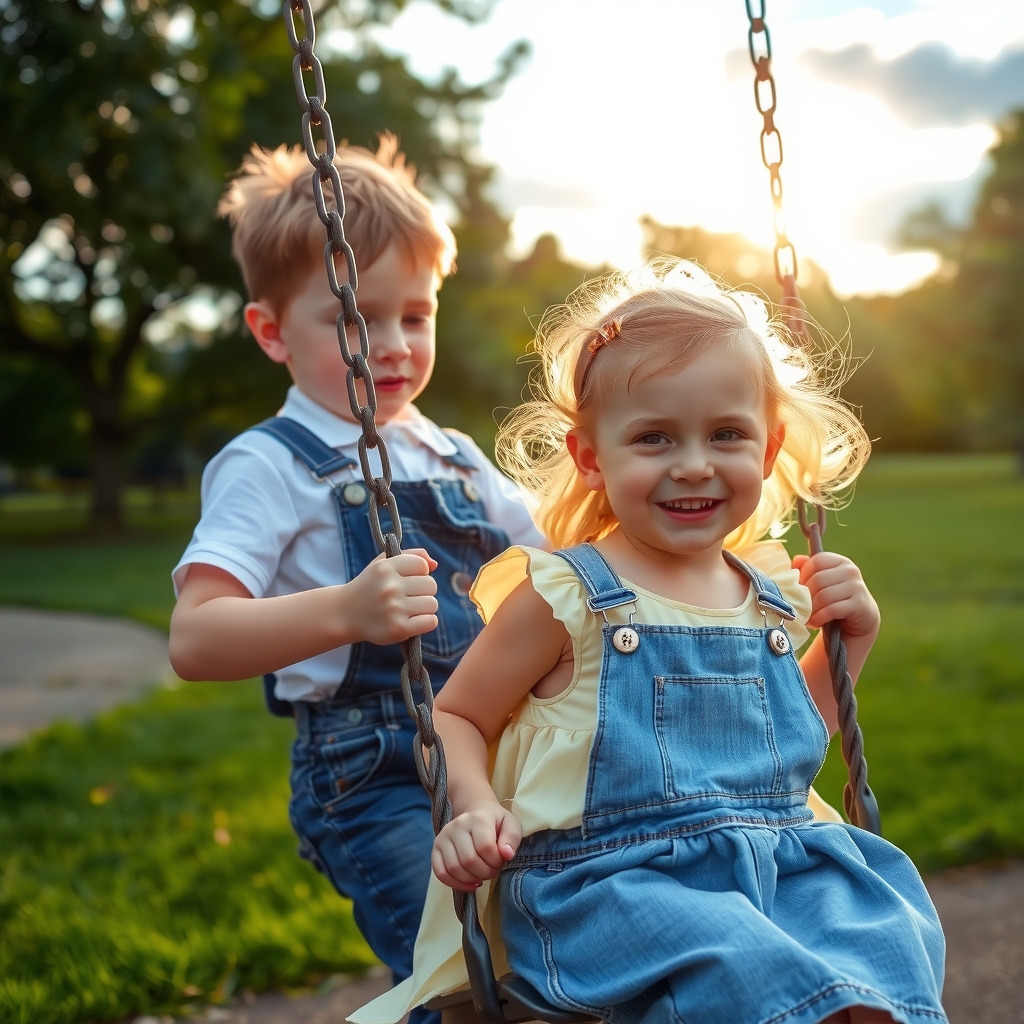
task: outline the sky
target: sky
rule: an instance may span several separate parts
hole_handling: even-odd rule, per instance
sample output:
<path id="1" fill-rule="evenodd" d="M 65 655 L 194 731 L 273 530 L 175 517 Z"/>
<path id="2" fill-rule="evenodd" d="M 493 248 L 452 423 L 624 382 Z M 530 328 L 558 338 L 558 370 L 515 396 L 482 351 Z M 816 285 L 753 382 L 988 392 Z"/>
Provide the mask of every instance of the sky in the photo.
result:
<path id="1" fill-rule="evenodd" d="M 773 238 L 768 178 L 757 150 L 761 119 L 753 107 L 753 73 L 746 51 L 747 18 L 742 0 L 499 0 L 487 22 L 472 27 L 416 0 L 377 38 L 388 51 L 406 54 L 415 73 L 430 78 L 453 66 L 471 83 L 492 75 L 498 55 L 515 40 L 528 39 L 533 53 L 500 98 L 484 107 L 478 156 L 499 168 L 493 195 L 512 220 L 513 253 L 526 253 L 541 232 L 555 233 L 568 257 L 589 265 L 633 266 L 639 259 L 642 214 L 666 223 L 740 232 L 759 245 L 770 246 Z M 782 167 L 787 228 L 799 254 L 823 266 L 839 294 L 899 292 L 937 270 L 932 253 L 899 251 L 894 238 L 902 217 L 928 200 L 939 201 L 953 218 L 963 220 L 971 211 L 999 119 L 1024 100 L 1024 4 L 1017 0 L 766 0 L 785 160 Z"/>

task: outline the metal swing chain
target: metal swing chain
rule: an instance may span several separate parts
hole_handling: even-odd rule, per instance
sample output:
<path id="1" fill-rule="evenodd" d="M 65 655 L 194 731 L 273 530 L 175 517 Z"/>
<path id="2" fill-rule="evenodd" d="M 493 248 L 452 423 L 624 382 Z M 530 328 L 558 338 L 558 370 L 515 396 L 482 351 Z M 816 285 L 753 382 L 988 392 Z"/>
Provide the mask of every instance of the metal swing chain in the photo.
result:
<path id="1" fill-rule="evenodd" d="M 393 558 L 401 552 L 402 526 L 392 488 L 392 471 L 387 448 L 374 423 L 377 407 L 374 384 L 368 364 L 369 346 L 366 324 L 355 299 L 358 281 L 355 257 L 344 231 L 345 199 L 339 171 L 335 165 L 336 146 L 331 119 L 326 109 L 326 87 L 322 64 L 314 52 L 315 26 L 311 0 L 284 0 L 283 15 L 289 42 L 295 53 L 292 70 L 297 99 L 302 110 L 302 137 L 307 157 L 313 167 L 312 186 L 317 213 L 328 234 L 324 255 L 329 286 L 342 305 L 336 324 L 338 340 L 347 371 L 347 389 L 352 414 L 361 427 L 358 449 L 360 468 L 369 493 L 368 514 L 371 531 L 378 550 Z M 427 669 L 423 663 L 421 638 L 416 636 L 402 643 L 401 689 L 408 713 L 417 726 L 417 741 L 413 748 L 420 781 L 431 798 L 433 827 L 436 834 L 451 819 L 452 813 L 447 793 L 447 773 L 443 746 L 432 722 L 433 694 Z M 374 475 L 369 459 L 368 449 L 376 449 L 381 465 L 381 476 Z M 347 333 L 348 326 L 356 329 L 359 350 L 352 352 Z M 464 894 L 456 893 L 456 909 L 461 921 L 465 905 Z M 315 91 L 308 94 L 303 75 L 312 71 Z M 341 282 L 338 273 L 338 258 L 344 262 L 348 280 Z M 367 403 L 360 404 L 356 380 L 363 382 Z M 380 518 L 381 511 L 386 509 L 391 526 L 385 531 Z M 299 37 L 294 15 L 301 14 L 303 35 Z M 417 704 L 413 687 L 419 684 L 423 700 Z M 324 186 L 329 183 L 333 204 L 329 204 Z M 321 154 L 313 130 L 319 129 Z"/>
<path id="2" fill-rule="evenodd" d="M 773 257 L 776 278 L 783 290 L 783 315 L 791 332 L 805 342 L 810 343 L 805 311 L 797 286 L 797 260 L 795 248 L 787 235 L 783 214 L 783 189 L 780 170 L 783 160 L 782 138 L 774 119 L 777 103 L 777 89 L 771 70 L 772 46 L 766 19 L 766 0 L 744 0 L 748 19 L 748 50 L 755 72 L 754 89 L 755 107 L 764 120 L 760 135 L 761 159 L 769 172 L 775 237 Z M 848 780 L 844 788 L 844 810 L 852 824 L 881 835 L 880 819 L 876 800 L 867 782 L 868 769 L 864 752 L 863 735 L 857 720 L 857 703 L 847 665 L 847 654 L 838 623 L 824 625 L 823 632 L 842 739 L 842 753 L 848 769 Z M 798 502 L 798 519 L 812 555 L 821 552 L 826 520 L 825 508 L 816 505 L 817 521 L 809 524 L 804 501 Z"/>

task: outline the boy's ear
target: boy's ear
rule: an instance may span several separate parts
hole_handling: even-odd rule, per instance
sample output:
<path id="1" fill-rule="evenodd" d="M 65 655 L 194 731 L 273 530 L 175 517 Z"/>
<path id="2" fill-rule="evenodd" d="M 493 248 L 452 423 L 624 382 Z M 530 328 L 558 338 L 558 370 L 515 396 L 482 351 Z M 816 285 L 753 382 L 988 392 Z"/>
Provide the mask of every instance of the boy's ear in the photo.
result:
<path id="1" fill-rule="evenodd" d="M 597 462 L 596 451 L 582 428 L 574 428 L 567 433 L 565 438 L 567 450 L 572 458 L 580 475 L 591 490 L 597 491 L 606 489 L 603 476 Z"/>
<path id="2" fill-rule="evenodd" d="M 276 313 L 265 301 L 246 303 L 243 313 L 245 322 L 259 346 L 271 360 L 277 363 L 286 363 L 290 356 L 286 345 L 280 333 L 280 324 Z"/>
<path id="3" fill-rule="evenodd" d="M 763 471 L 763 479 L 767 480 L 773 471 L 774 465 L 785 439 L 785 424 L 779 423 L 773 427 L 769 433 L 765 455 Z"/>

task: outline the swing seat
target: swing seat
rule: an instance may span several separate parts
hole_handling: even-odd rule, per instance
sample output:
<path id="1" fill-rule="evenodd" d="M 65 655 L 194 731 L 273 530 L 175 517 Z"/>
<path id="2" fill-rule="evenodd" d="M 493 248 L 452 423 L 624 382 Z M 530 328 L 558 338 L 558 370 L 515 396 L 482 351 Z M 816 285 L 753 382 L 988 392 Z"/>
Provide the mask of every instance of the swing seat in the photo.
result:
<path id="1" fill-rule="evenodd" d="M 472 1005 L 478 1018 L 493 1024 L 515 1024 L 519 1022 L 539 1020 L 549 1024 L 588 1024 L 599 1020 L 590 1014 L 568 1010 L 552 1005 L 527 981 L 512 972 L 495 979 L 488 940 L 480 924 L 475 893 L 467 893 L 463 921 L 463 952 L 471 987 L 429 1000 L 425 1005 L 428 1010 L 443 1010 Z"/>

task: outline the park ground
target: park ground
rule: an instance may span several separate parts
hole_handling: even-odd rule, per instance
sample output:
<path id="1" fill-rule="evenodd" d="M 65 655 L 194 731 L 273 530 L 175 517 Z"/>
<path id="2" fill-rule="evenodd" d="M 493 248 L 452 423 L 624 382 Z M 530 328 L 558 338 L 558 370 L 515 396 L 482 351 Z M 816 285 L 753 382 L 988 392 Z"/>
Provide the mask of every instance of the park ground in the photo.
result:
<path id="1" fill-rule="evenodd" d="M 313 988 L 336 975 L 358 973 L 374 963 L 345 910 L 324 880 L 295 856 L 286 811 L 289 724 L 267 716 L 256 683 L 166 686 L 83 725 L 58 724 L 0 756 L 0 1019 L 21 1022 L 82 1022 L 199 1011 L 255 990 Z M 832 519 L 825 542 L 858 560 L 882 607 L 884 629 L 858 691 L 873 787 L 880 801 L 886 835 L 909 853 L 924 873 L 979 863 L 987 870 L 1024 855 L 1024 743 L 1024 668 L 1018 646 L 1024 631 L 1024 485 L 1008 456 L 892 457 L 875 459 L 860 482 L 853 506 Z M 85 510 L 74 502 L 45 495 L 10 496 L 0 507 L 0 603 L 121 616 L 165 628 L 172 604 L 168 577 L 196 515 L 194 496 L 169 496 L 155 510 L 148 495 L 131 499 L 131 533 L 117 541 L 91 540 L 80 532 Z M 936 902 L 968 899 L 976 868 L 941 876 Z M 822 794 L 838 805 L 844 769 L 834 749 L 819 781 Z M 1023 997 L 986 1020 L 1021 1020 Z M 1019 868 L 996 868 L 1012 882 Z M 969 943 L 985 944 L 993 934 L 976 934 Z"/>

